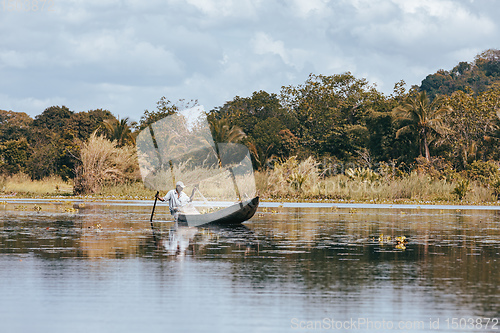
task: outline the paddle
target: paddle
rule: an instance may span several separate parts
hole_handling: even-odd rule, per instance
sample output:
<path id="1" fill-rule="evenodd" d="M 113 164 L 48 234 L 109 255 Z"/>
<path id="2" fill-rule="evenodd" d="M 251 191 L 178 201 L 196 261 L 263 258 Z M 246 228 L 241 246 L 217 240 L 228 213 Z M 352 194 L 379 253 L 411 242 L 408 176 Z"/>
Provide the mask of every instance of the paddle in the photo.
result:
<path id="1" fill-rule="evenodd" d="M 151 226 L 153 233 L 153 237 L 156 241 L 156 238 L 153 225 L 153 218 L 156 205 L 159 193 L 159 191 L 158 190 L 155 196 L 155 199 L 151 215 L 150 220 Z"/>

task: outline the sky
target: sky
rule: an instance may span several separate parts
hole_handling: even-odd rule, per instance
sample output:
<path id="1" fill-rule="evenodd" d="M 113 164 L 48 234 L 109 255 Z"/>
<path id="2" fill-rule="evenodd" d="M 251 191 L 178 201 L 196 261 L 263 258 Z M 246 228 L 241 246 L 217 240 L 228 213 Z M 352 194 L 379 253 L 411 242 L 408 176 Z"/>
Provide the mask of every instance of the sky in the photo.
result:
<path id="1" fill-rule="evenodd" d="M 357 78 L 365 78 L 387 96 L 391 94 L 395 83 L 403 79 L 408 87 L 419 85 L 424 78 L 440 69 L 450 70 L 461 61 L 471 62 L 478 53 L 491 48 L 498 49 L 500 32 L 500 0 L 185 0 L 0 0 L 0 109 L 25 112 L 33 118 L 49 106 L 64 105 L 76 112 L 103 108 L 120 117 L 138 121 L 146 109 L 153 110 L 162 96 L 175 103 L 180 99 L 197 100 L 208 111 L 237 97 L 250 97 L 253 92 L 262 90 L 279 95 L 282 86 L 296 86 L 304 83 L 310 73 L 328 75 L 350 72 Z"/>

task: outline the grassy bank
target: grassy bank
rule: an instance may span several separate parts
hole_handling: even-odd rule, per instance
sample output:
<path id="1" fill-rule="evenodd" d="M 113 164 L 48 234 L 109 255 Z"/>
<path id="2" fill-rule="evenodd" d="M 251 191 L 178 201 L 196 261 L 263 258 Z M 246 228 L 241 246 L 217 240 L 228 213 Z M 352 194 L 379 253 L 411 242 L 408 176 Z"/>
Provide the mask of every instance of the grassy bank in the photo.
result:
<path id="1" fill-rule="evenodd" d="M 23 197 L 33 198 L 56 197 L 62 196 L 67 197 L 86 197 L 84 196 L 74 195 L 73 181 L 64 181 L 59 177 L 50 177 L 40 180 L 31 180 L 26 174 L 18 174 L 8 177 L 0 178 L 0 196 L 7 197 Z M 105 186 L 99 191 L 91 195 L 91 197 L 99 198 L 118 199 L 150 199 L 154 196 L 155 192 L 145 188 L 142 182 L 128 182 L 109 186 Z"/>
<path id="2" fill-rule="evenodd" d="M 21 173 L 12 176 L 4 177 L 0 176 L 0 195 L 15 197 L 30 197 L 53 196 L 73 196 L 73 185 L 71 181 L 64 181 L 59 177 L 54 176 L 46 178 L 42 180 L 33 180 L 26 174 Z"/>
<path id="3" fill-rule="evenodd" d="M 256 183 L 258 191 L 265 198 L 280 201 L 286 200 L 297 201 L 315 201 L 328 200 L 336 202 L 360 202 L 383 203 L 413 202 L 438 203 L 497 204 L 500 193 L 500 171 L 497 164 L 493 162 L 475 162 L 466 170 L 460 173 L 446 166 L 437 168 L 431 163 L 422 160 L 408 173 L 386 164 L 378 164 L 377 169 L 363 168 L 348 168 L 337 174 L 325 176 L 328 169 L 324 168 L 320 169 L 320 165 L 312 157 L 302 161 L 292 158 L 275 164 L 273 169 L 265 172 L 256 173 Z"/>
<path id="4" fill-rule="evenodd" d="M 269 181 L 269 175 L 259 175 L 258 188 L 265 198 L 280 201 L 316 201 L 351 202 L 392 203 L 411 202 L 446 203 L 455 204 L 459 203 L 486 204 L 496 203 L 497 199 L 492 190 L 477 183 L 470 183 L 461 200 L 456 193 L 456 188 L 460 186 L 460 181 L 433 180 L 417 174 L 412 174 L 405 178 L 390 180 L 373 181 L 373 182 L 350 179 L 344 175 L 340 175 L 317 180 L 304 184 L 300 187 L 288 185 L 277 185 Z"/>
<path id="5" fill-rule="evenodd" d="M 255 177 L 257 192 L 263 200 L 282 201 L 316 201 L 382 203 L 407 203 L 494 204 L 498 202 L 494 190 L 478 182 L 468 182 L 466 188 L 462 188 L 462 196 L 460 200 L 457 190 L 465 181 L 457 180 L 434 179 L 427 175 L 415 172 L 399 177 L 365 179 L 361 177 L 349 177 L 345 175 L 336 175 L 328 177 L 321 177 L 315 172 L 306 173 L 301 177 L 284 174 L 276 174 L 276 169 L 269 172 L 256 172 Z M 59 178 L 53 177 L 38 181 L 33 181 L 25 175 L 16 175 L 11 177 L 1 179 L 0 186 L 1 191 L 0 195 L 4 197 L 35 197 L 39 198 L 63 196 L 67 197 L 105 199 L 146 200 L 154 198 L 155 191 L 146 189 L 141 182 L 135 182 L 103 187 L 100 191 L 89 196 L 73 196 L 73 186 L 71 182 L 64 182 Z"/>

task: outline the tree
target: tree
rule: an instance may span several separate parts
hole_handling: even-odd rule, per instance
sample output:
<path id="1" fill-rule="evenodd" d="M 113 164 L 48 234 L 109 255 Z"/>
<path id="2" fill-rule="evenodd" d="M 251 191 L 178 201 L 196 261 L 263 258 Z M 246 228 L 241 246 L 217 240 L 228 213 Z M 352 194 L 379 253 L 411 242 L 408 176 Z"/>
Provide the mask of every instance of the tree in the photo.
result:
<path id="1" fill-rule="evenodd" d="M 425 90 L 431 100 L 438 94 L 450 95 L 456 91 L 460 90 L 466 92 L 469 88 L 476 93 L 483 92 L 487 90 L 496 82 L 500 76 L 500 50 L 493 49 L 489 49 L 477 55 L 473 63 L 461 62 L 450 71 L 440 69 L 434 74 L 429 75 L 421 82 L 420 90 Z"/>
<path id="2" fill-rule="evenodd" d="M 100 127 L 104 121 L 110 119 L 115 121 L 115 118 L 110 111 L 102 109 L 96 109 L 94 110 L 90 110 L 86 112 L 79 112 L 75 113 L 70 117 L 66 123 L 65 128 L 65 132 L 71 133 L 76 140 L 86 141 L 94 131 Z"/>
<path id="3" fill-rule="evenodd" d="M 232 125 L 225 119 L 216 120 L 214 119 L 210 119 L 209 122 L 213 140 L 217 143 L 238 143 L 247 136 L 242 129 L 237 126 Z"/>
<path id="4" fill-rule="evenodd" d="M 280 148 L 282 141 L 279 131 L 295 127 L 294 120 L 281 105 L 279 100 L 276 94 L 271 94 L 261 90 L 253 93 L 251 97 L 242 97 L 236 96 L 233 100 L 226 103 L 221 107 L 210 110 L 208 117 L 209 120 L 223 120 L 227 122 L 232 126 L 237 126 L 247 135 L 243 142 L 251 150 L 254 161 L 259 168 L 265 166 L 268 158 L 273 155 L 281 156 L 285 151 Z"/>
<path id="5" fill-rule="evenodd" d="M 350 159 L 354 152 L 366 144 L 366 128 L 365 119 L 370 109 L 378 109 L 383 97 L 376 89 L 368 84 L 367 80 L 355 78 L 350 72 L 329 76 L 311 74 L 303 85 L 283 87 L 281 93 L 281 102 L 290 115 L 296 119 L 297 127 L 292 132 L 299 139 L 300 145 L 307 155 L 332 155 L 341 159 Z"/>
<path id="6" fill-rule="evenodd" d="M 484 71 L 486 76 L 491 77 L 491 76 L 496 77 L 500 76 L 500 50 L 494 49 L 489 49 L 476 56 L 475 61 L 475 66 Z"/>
<path id="7" fill-rule="evenodd" d="M 18 140 L 9 140 L 4 143 L 0 144 L 0 174 L 8 174 L 10 175 L 21 172 L 25 172 L 29 153 L 29 147 L 26 138 L 22 138 Z"/>
<path id="8" fill-rule="evenodd" d="M 176 104 L 173 103 L 164 96 L 157 102 L 157 111 L 149 111 L 146 109 L 141 117 L 138 126 L 136 123 L 136 129 L 139 131 L 145 128 L 159 120 L 182 110 L 194 107 L 198 105 L 198 100 L 193 100 L 187 101 L 183 99 L 179 99 Z"/>
<path id="9" fill-rule="evenodd" d="M 420 141 L 420 155 L 424 151 L 426 160 L 430 161 L 429 143 L 432 137 L 443 135 L 447 130 L 443 122 L 443 117 L 452 111 L 451 107 L 443 104 L 446 100 L 442 95 L 438 95 L 431 103 L 426 93 L 427 92 L 423 91 L 411 98 L 406 102 L 393 109 L 394 119 L 403 125 L 396 133 L 396 139 L 403 133 L 413 131 L 418 134 Z"/>
<path id="10" fill-rule="evenodd" d="M 28 136 L 28 130 L 34 120 L 24 112 L 19 112 L 0 110 L 0 141 L 18 140 L 24 137 Z"/>
<path id="11" fill-rule="evenodd" d="M 132 132 L 131 128 L 137 125 L 135 122 L 130 122 L 128 117 L 121 119 L 118 116 L 118 119 L 107 119 L 102 123 L 101 132 L 111 141 L 116 141 L 118 147 L 122 147 L 125 145 L 135 145 L 135 138 Z"/>
<path id="12" fill-rule="evenodd" d="M 44 129 L 57 132 L 62 132 L 64 129 L 67 122 L 71 117 L 75 113 L 64 106 L 52 106 L 45 109 L 40 115 L 36 116 L 33 122 L 33 127 L 41 130 Z"/>

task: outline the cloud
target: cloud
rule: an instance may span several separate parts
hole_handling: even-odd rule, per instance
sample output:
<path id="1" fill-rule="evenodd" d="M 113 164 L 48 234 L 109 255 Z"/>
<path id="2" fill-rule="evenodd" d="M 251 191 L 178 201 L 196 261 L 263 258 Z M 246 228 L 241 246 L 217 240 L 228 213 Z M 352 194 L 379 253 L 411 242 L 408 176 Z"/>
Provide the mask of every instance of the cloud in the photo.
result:
<path id="1" fill-rule="evenodd" d="M 220 105 L 236 96 L 249 96 L 258 89 L 278 93 L 282 85 L 302 84 L 310 73 L 330 75 L 350 71 L 357 77 L 365 77 L 385 93 L 390 93 L 395 82 L 403 79 L 409 84 L 418 84 L 427 75 L 441 68 L 450 69 L 460 61 L 472 61 L 475 54 L 489 48 L 497 47 L 498 24 L 495 15 L 499 6 L 496 1 L 402 0 L 303 0 L 282 1 L 220 0 L 86 0 L 54 1 L 54 11 L 23 12 L 17 11 L 0 11 L 0 28 L 3 33 L 0 45 L 0 108 L 26 112 L 34 116 L 50 106 L 64 104 L 74 111 L 105 108 L 121 116 L 138 120 L 145 109 L 152 109 L 162 95 L 173 101 L 180 99 L 197 99 L 209 109 Z"/>

